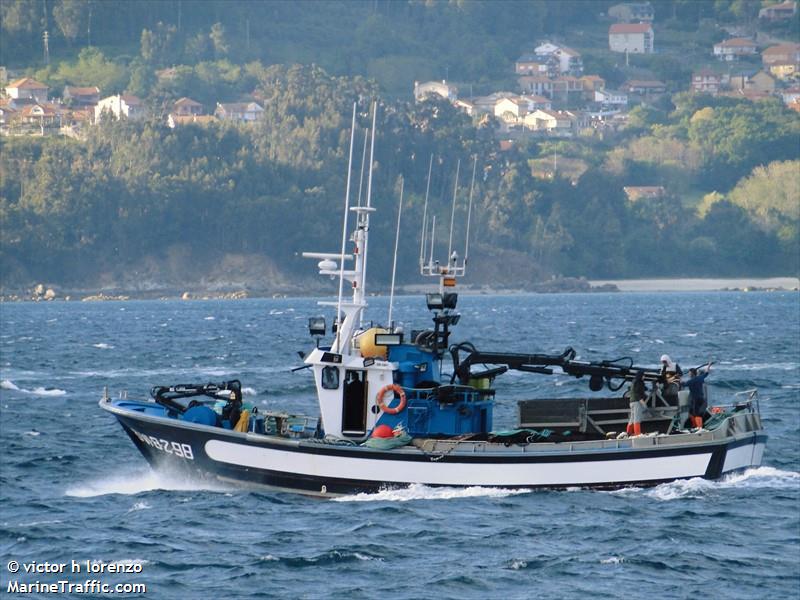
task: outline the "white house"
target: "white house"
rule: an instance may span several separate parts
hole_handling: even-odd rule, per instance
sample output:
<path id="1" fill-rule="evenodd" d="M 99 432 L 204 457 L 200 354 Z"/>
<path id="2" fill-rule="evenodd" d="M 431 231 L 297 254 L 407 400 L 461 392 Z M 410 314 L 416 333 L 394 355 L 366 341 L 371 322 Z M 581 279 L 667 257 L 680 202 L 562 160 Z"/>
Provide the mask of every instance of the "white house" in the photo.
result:
<path id="1" fill-rule="evenodd" d="M 530 112 L 540 109 L 551 109 L 551 102 L 546 98 L 539 96 L 528 96 L 522 95 L 499 99 L 494 108 L 494 113 L 496 117 L 508 123 L 519 123 Z"/>
<path id="2" fill-rule="evenodd" d="M 519 75 L 532 74 L 547 74 L 547 62 L 535 54 L 523 54 L 515 61 L 515 73 Z"/>
<path id="3" fill-rule="evenodd" d="M 615 106 L 627 106 L 628 102 L 628 96 L 626 93 L 605 88 L 607 89 L 595 90 L 594 95 L 594 101 L 604 105 Z"/>
<path id="4" fill-rule="evenodd" d="M 258 120 L 264 112 L 263 108 L 255 102 L 247 102 L 243 103 L 218 103 L 214 115 L 222 120 L 226 120 L 242 122 L 250 122 Z"/>
<path id="5" fill-rule="evenodd" d="M 708 69 L 702 69 L 692 74 L 692 91 L 698 93 L 705 93 L 713 95 L 716 95 L 720 90 L 722 83 L 721 77 L 714 72 Z"/>
<path id="6" fill-rule="evenodd" d="M 63 96 L 64 101 L 77 106 L 84 106 L 95 105 L 100 99 L 100 90 L 97 86 L 82 87 L 66 85 L 64 89 Z"/>
<path id="7" fill-rule="evenodd" d="M 172 114 L 179 116 L 187 116 L 202 115 L 203 111 L 203 105 L 187 97 L 183 97 L 173 103 Z"/>
<path id="8" fill-rule="evenodd" d="M 507 91 L 500 91 L 484 96 L 473 97 L 471 100 L 472 110 L 475 115 L 486 114 L 494 114 L 496 104 L 502 99 L 518 96 L 515 93 Z"/>
<path id="9" fill-rule="evenodd" d="M 545 42 L 534 49 L 535 55 L 540 62 L 548 66 L 548 71 L 553 75 L 570 73 L 575 74 L 579 74 L 584 70 L 580 53 L 566 46 L 554 44 L 550 42 Z"/>
<path id="10" fill-rule="evenodd" d="M 785 2 L 771 5 L 761 9 L 758 15 L 760 19 L 771 21 L 776 21 L 793 19 L 797 13 L 797 3 L 793 1 L 787 1 Z"/>
<path id="11" fill-rule="evenodd" d="M 470 116 L 476 115 L 476 105 L 472 100 L 468 99 L 458 99 L 452 104 L 459 110 Z"/>
<path id="12" fill-rule="evenodd" d="M 730 38 L 714 45 L 713 50 L 714 55 L 720 60 L 731 61 L 736 60 L 740 57 L 745 56 L 752 56 L 756 54 L 757 50 L 756 44 L 751 40 L 747 38 Z"/>
<path id="13" fill-rule="evenodd" d="M 7 96 L 15 100 L 26 100 L 34 102 L 47 102 L 49 88 L 48 86 L 32 79 L 26 77 L 15 81 L 5 87 Z"/>
<path id="14" fill-rule="evenodd" d="M 125 118 L 133 120 L 139 119 L 145 117 L 145 108 L 141 100 L 133 95 L 126 94 L 122 95 L 116 95 L 107 97 L 101 100 L 95 105 L 94 110 L 95 122 L 98 122 L 104 112 L 112 116 L 117 119 Z"/>
<path id="15" fill-rule="evenodd" d="M 440 81 L 432 81 L 421 83 L 415 81 L 414 86 L 414 98 L 418 102 L 431 95 L 437 95 L 452 102 L 457 99 L 458 89 L 454 86 L 447 84 L 445 80 Z"/>
<path id="16" fill-rule="evenodd" d="M 545 132 L 551 135 L 564 136 L 570 136 L 573 132 L 574 115 L 565 111 L 556 111 L 539 109 L 526 115 L 523 121 L 526 128 L 535 131 Z"/>
<path id="17" fill-rule="evenodd" d="M 609 47 L 611 51 L 616 52 L 643 53 L 654 53 L 654 37 L 652 25 L 648 23 L 618 23 L 610 26 L 609 31 Z"/>
<path id="18" fill-rule="evenodd" d="M 633 79 L 627 81 L 621 86 L 621 90 L 630 94 L 637 94 L 643 96 L 662 94 L 666 92 L 666 83 L 656 80 L 637 80 Z"/>
<path id="19" fill-rule="evenodd" d="M 526 93 L 534 94 L 540 96 L 551 96 L 553 91 L 553 80 L 543 75 L 524 75 L 518 78 L 518 83 L 521 90 Z"/>

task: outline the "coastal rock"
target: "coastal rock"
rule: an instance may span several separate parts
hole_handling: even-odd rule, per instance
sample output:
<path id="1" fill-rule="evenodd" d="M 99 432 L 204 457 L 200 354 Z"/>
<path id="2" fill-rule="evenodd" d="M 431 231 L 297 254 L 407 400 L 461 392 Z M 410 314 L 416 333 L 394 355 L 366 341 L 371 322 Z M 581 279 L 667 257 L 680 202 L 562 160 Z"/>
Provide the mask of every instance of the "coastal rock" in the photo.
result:
<path id="1" fill-rule="evenodd" d="M 98 301 L 110 301 L 114 300 L 118 301 L 129 300 L 129 297 L 124 295 L 109 295 L 103 293 L 87 296 L 81 300 L 85 302 Z"/>

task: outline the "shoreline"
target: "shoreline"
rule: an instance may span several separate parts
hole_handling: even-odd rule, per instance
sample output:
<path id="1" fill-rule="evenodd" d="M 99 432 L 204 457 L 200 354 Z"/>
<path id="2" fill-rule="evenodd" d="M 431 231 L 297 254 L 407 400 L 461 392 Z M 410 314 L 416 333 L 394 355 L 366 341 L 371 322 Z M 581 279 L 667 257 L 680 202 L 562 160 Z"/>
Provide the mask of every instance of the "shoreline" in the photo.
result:
<path id="1" fill-rule="evenodd" d="M 465 284 L 459 287 L 459 292 L 465 295 L 522 295 L 556 293 L 618 293 L 713 292 L 800 291 L 800 277 L 774 277 L 769 278 L 682 278 L 583 280 L 585 286 L 579 289 L 562 288 L 555 286 L 552 290 L 544 286 L 540 289 L 508 288 Z M 304 293 L 299 289 L 285 290 L 259 290 L 230 287 L 227 291 L 211 290 L 181 291 L 172 289 L 152 290 L 147 291 L 115 289 L 95 290 L 64 290 L 49 288 L 43 293 L 42 285 L 27 292 L 0 294 L 0 302 L 105 301 L 148 300 L 234 300 L 250 298 L 279 298 L 328 296 L 324 290 L 316 288 Z M 411 284 L 397 287 L 396 295 L 401 296 L 422 294 L 435 288 L 435 284 Z M 389 290 L 381 290 L 375 296 L 388 296 Z"/>
<path id="2" fill-rule="evenodd" d="M 675 278 L 653 279 L 628 279 L 590 280 L 590 284 L 594 286 L 607 284 L 614 285 L 622 292 L 697 292 L 720 291 L 797 291 L 800 287 L 800 277 L 783 277 L 761 278 L 749 277 L 751 278 Z"/>

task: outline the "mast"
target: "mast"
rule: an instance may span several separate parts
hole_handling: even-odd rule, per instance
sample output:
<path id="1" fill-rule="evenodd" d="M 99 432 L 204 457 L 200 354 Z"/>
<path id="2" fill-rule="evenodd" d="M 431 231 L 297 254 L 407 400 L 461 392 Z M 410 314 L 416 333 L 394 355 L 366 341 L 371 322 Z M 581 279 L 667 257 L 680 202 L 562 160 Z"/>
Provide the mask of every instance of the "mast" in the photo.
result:
<path id="1" fill-rule="evenodd" d="M 352 236 L 354 247 L 352 254 L 334 253 L 302 252 L 304 257 L 321 259 L 318 265 L 320 275 L 340 278 L 340 294 L 336 301 L 319 301 L 318 305 L 335 307 L 339 312 L 336 316 L 345 315 L 338 325 L 335 342 L 330 351 L 338 354 L 349 355 L 352 350 L 350 342 L 362 319 L 363 311 L 366 306 L 364 291 L 364 281 L 366 268 L 367 243 L 369 227 L 369 214 L 375 210 L 370 205 L 372 170 L 371 160 L 368 180 L 367 203 L 363 206 L 349 206 L 350 174 L 352 167 L 352 155 L 354 142 L 355 120 L 355 109 L 351 132 L 351 143 L 347 191 L 345 195 L 345 207 L 356 214 L 356 226 Z M 352 299 L 346 302 L 343 297 L 343 280 L 351 282 L 353 292 Z M 372 146 L 371 158 L 374 154 L 375 122 L 377 117 L 373 113 Z M 343 263 L 347 260 L 354 260 L 353 269 L 345 269 Z M 314 362 L 314 352 L 307 357 L 306 362 Z M 377 103 L 373 103 L 373 110 L 377 110 Z M 343 236 L 346 241 L 346 228 Z M 345 216 L 345 229 L 347 221 Z M 335 262 L 340 260 L 342 264 Z"/>
<path id="2" fill-rule="evenodd" d="M 427 213 L 432 169 L 433 157 L 433 153 L 431 153 L 427 178 L 422 227 L 422 233 L 420 247 L 420 254 L 419 259 L 420 265 L 420 273 L 422 274 L 425 260 L 424 260 L 426 236 L 427 232 Z"/>
<path id="3" fill-rule="evenodd" d="M 387 325 L 391 328 L 393 328 L 392 321 L 392 314 L 394 294 L 397 260 L 399 241 L 403 199 L 404 184 L 404 180 L 401 176 L 400 187 L 400 197 L 398 211 L 396 234 L 393 261 L 390 295 Z"/>
<path id="4" fill-rule="evenodd" d="M 374 210 L 371 206 L 372 181 L 374 160 L 375 134 L 377 110 L 377 101 L 373 101 L 373 106 L 372 133 L 370 147 L 370 159 L 367 184 L 366 205 L 366 210 L 359 215 L 363 217 L 363 227 L 358 228 L 363 230 L 363 253 L 361 257 L 362 264 L 360 284 L 354 288 L 354 302 L 357 290 L 363 302 L 365 292 L 366 272 L 368 244 L 369 212 Z M 363 322 L 363 311 L 361 314 L 360 323 Z"/>
<path id="5" fill-rule="evenodd" d="M 345 250 L 346 245 L 349 202 L 352 168 L 356 115 L 357 103 L 354 101 L 351 127 L 350 146 L 348 164 L 348 168 L 343 217 L 339 271 L 339 284 L 337 304 L 337 310 L 335 320 L 338 324 L 341 314 L 341 308 L 343 291 Z M 339 347 L 339 329 L 337 325 L 336 347 Z"/>
<path id="6" fill-rule="evenodd" d="M 450 231 L 449 236 L 448 251 L 447 255 L 448 259 L 448 263 L 451 259 L 452 251 L 452 247 L 453 231 L 455 210 L 457 198 L 458 185 L 458 181 L 460 170 L 460 158 L 457 162 L 457 167 L 454 187 L 452 207 L 451 212 Z"/>

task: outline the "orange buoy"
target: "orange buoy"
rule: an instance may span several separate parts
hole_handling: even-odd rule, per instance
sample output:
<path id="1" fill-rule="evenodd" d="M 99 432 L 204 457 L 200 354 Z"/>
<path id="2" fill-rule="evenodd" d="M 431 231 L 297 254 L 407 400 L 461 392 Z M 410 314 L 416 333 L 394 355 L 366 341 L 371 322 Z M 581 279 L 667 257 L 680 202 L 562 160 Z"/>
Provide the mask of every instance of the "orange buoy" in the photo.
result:
<path id="1" fill-rule="evenodd" d="M 381 388 L 376 397 L 376 404 L 381 410 L 387 414 L 397 414 L 406 408 L 406 395 L 402 387 L 396 384 L 391 384 Z M 390 391 L 396 393 L 399 397 L 400 403 L 395 407 L 388 407 L 384 400 L 384 395 Z"/>
<path id="2" fill-rule="evenodd" d="M 375 427 L 372 433 L 372 438 L 393 438 L 393 432 L 392 428 L 384 424 L 382 424 Z"/>

